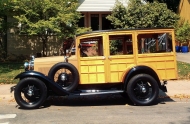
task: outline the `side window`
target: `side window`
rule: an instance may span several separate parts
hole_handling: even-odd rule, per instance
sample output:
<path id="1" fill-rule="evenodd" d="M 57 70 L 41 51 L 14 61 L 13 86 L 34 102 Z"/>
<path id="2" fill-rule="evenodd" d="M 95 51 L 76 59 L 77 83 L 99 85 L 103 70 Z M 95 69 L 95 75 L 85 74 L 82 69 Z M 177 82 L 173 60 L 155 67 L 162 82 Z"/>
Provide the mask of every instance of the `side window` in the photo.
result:
<path id="1" fill-rule="evenodd" d="M 148 53 L 156 53 L 169 52 L 173 51 L 172 48 L 172 41 L 171 34 L 169 33 L 155 33 L 153 34 L 139 34 L 138 37 L 138 52 L 139 54 Z"/>
<path id="2" fill-rule="evenodd" d="M 83 57 L 88 57 L 99 56 L 103 56 L 103 47 L 102 36 L 97 36 L 99 37 L 95 37 L 85 38 L 80 40 L 80 56 Z"/>
<path id="3" fill-rule="evenodd" d="M 109 45 L 110 49 L 110 55 L 124 55 L 133 54 L 132 38 L 132 35 L 110 35 L 109 37 L 110 47 Z"/>

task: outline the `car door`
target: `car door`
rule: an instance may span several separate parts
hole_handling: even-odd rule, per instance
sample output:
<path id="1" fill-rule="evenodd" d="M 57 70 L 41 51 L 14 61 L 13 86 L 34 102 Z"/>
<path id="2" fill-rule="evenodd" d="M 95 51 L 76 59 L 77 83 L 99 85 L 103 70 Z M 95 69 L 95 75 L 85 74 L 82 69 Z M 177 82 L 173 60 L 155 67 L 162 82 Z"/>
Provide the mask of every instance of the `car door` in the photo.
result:
<path id="1" fill-rule="evenodd" d="M 125 74 L 127 69 L 130 67 L 135 65 L 136 64 L 135 57 L 135 47 L 132 46 L 135 46 L 135 42 L 133 42 L 134 40 L 133 41 L 134 34 L 130 32 L 118 32 L 120 33 L 114 32 L 112 34 L 112 32 L 107 35 L 108 39 L 108 44 L 106 49 L 108 50 L 106 60 L 106 64 L 110 67 L 107 67 L 108 78 L 108 82 L 112 83 L 117 82 L 122 82 L 122 80 Z"/>
<path id="2" fill-rule="evenodd" d="M 79 56 L 78 54 L 79 64 L 79 70 L 80 80 L 80 84 L 93 84 L 106 83 L 107 81 L 106 65 L 105 60 L 106 62 L 105 51 L 105 45 L 104 40 L 105 42 L 104 36 L 100 34 L 101 35 L 91 35 L 84 37 L 78 39 L 79 46 L 78 50 Z"/>

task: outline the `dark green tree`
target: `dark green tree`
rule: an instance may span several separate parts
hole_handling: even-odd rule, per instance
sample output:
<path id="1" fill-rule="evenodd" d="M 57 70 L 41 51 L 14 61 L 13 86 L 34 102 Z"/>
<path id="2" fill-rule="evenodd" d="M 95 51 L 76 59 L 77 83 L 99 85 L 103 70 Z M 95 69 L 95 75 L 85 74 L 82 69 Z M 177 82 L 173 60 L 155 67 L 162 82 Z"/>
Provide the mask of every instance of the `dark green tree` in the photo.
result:
<path id="1" fill-rule="evenodd" d="M 6 57 L 6 42 L 4 38 L 6 35 L 6 16 L 4 15 L 0 15 L 0 59 L 2 59 Z"/>
<path id="2" fill-rule="evenodd" d="M 7 23 L 7 15 L 10 15 L 11 13 L 11 11 L 13 8 L 12 0 L 1 0 L 0 5 L 0 59 L 5 59 L 7 54 L 6 51 L 7 53 L 6 47 L 7 43 L 6 38 L 6 34 L 8 27 L 12 26 L 11 25 Z"/>
<path id="3" fill-rule="evenodd" d="M 178 7 L 180 2 L 180 0 L 146 0 L 149 2 L 157 1 L 162 3 L 166 3 L 166 4 L 168 8 L 169 9 L 173 11 L 173 12 L 177 12 Z"/>
<path id="4" fill-rule="evenodd" d="M 162 27 L 174 27 L 175 23 L 179 20 L 179 16 L 167 8 L 166 4 L 164 3 L 160 3 L 156 2 L 150 3 L 149 2 L 145 3 L 141 2 L 141 0 L 129 0 L 128 6 L 126 8 L 121 2 L 117 1 L 114 7 L 113 7 L 111 15 L 110 15 L 106 18 L 111 21 L 115 28 L 143 28 Z"/>
<path id="5" fill-rule="evenodd" d="M 20 34 L 35 35 L 39 36 L 43 42 L 43 55 L 44 57 L 46 55 L 45 50 L 47 47 L 46 48 L 46 44 L 50 35 L 56 35 L 60 38 L 65 39 L 72 37 L 76 32 L 77 28 L 77 22 L 81 15 L 80 13 L 76 11 L 76 10 L 78 6 L 78 0 L 17 0 L 15 3 L 14 10 L 16 15 L 14 16 L 18 21 L 18 26 L 20 29 Z"/>

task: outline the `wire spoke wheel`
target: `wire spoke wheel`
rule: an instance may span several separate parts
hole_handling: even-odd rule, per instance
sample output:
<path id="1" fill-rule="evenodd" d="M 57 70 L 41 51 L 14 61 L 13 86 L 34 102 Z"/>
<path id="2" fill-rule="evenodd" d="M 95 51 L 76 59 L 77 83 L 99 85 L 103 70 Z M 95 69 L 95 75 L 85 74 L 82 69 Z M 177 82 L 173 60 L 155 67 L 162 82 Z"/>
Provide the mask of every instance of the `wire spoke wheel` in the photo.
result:
<path id="1" fill-rule="evenodd" d="M 15 99 L 18 104 L 21 107 L 29 109 L 37 108 L 41 106 L 44 101 L 45 101 L 47 97 L 46 98 L 47 94 L 47 88 L 45 84 L 40 80 L 36 78 L 28 77 L 29 78 L 25 78 L 21 80 L 20 81 L 17 85 L 15 89 L 14 95 L 15 97 Z"/>
<path id="2" fill-rule="evenodd" d="M 54 82 L 59 84 L 61 87 L 67 91 L 71 91 L 75 90 L 78 85 L 79 79 L 79 75 L 77 70 L 76 67 L 69 63 L 64 62 L 60 62 L 60 63 L 55 64 L 50 70 L 48 74 L 48 77 L 54 81 Z"/>
<path id="3" fill-rule="evenodd" d="M 134 89 L 134 93 L 137 99 L 138 99 L 142 101 L 147 100 L 151 97 L 152 93 L 152 88 L 150 83 L 145 81 L 140 81 L 135 85 Z"/>
<path id="4" fill-rule="evenodd" d="M 73 79 L 74 78 L 72 72 L 68 69 L 66 68 L 63 68 L 59 69 L 56 73 L 55 71 L 54 81 L 60 85 L 64 88 L 65 87 L 70 87 L 68 86 L 72 85 Z"/>
<path id="5" fill-rule="evenodd" d="M 40 98 L 42 93 L 41 92 L 39 88 L 38 87 L 31 84 L 32 85 L 29 85 L 25 87 L 21 90 L 21 96 L 23 100 L 24 101 L 28 103 L 29 104 L 35 104 L 35 102 L 37 102 Z"/>

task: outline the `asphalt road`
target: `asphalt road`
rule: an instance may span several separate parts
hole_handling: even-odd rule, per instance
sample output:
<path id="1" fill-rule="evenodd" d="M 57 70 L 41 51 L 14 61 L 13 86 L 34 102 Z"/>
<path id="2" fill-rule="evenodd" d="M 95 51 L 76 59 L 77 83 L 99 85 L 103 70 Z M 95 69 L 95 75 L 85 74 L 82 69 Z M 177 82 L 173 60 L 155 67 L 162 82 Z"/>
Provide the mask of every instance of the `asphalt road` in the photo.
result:
<path id="1" fill-rule="evenodd" d="M 104 96 L 104 98 L 99 96 L 89 97 L 75 97 L 71 98 L 63 97 L 58 99 L 58 98 L 51 99 L 46 103 L 44 107 L 40 109 L 28 110 L 24 110 L 18 107 L 15 102 L 0 102 L 0 124 L 40 124 L 44 123 L 49 124 L 190 124 L 190 106 L 189 102 L 183 102 L 165 101 L 161 100 L 158 104 L 151 106 L 135 106 L 125 99 L 119 96 L 110 95 L 108 96 Z"/>

